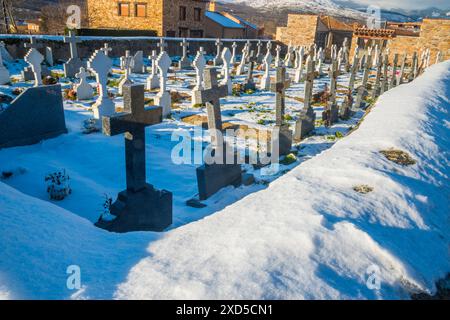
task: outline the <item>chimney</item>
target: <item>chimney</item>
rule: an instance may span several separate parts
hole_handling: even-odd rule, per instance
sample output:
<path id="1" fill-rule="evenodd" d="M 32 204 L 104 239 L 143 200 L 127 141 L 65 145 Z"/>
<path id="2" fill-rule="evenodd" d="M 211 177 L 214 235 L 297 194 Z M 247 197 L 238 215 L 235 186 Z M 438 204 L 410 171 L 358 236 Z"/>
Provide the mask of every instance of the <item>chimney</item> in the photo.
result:
<path id="1" fill-rule="evenodd" d="M 214 1 L 210 1 L 209 6 L 209 11 L 214 12 L 216 11 L 216 2 L 213 0 Z"/>

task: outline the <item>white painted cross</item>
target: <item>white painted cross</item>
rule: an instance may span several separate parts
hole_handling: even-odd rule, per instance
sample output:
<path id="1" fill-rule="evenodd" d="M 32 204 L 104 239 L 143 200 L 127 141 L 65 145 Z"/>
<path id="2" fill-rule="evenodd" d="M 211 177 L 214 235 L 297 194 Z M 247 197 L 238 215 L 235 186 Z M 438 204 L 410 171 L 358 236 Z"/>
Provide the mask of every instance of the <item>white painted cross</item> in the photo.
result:
<path id="1" fill-rule="evenodd" d="M 132 66 L 133 58 L 131 55 L 129 50 L 127 50 L 125 56 L 126 57 L 122 57 L 123 65 L 125 72 L 124 76 L 121 80 L 118 86 L 118 92 L 121 96 L 123 93 L 123 89 L 126 84 L 130 84 L 132 83 L 130 79 L 131 70 Z"/>
<path id="2" fill-rule="evenodd" d="M 158 48 L 160 48 L 160 51 L 161 53 L 164 52 L 166 47 L 167 47 L 167 43 L 165 43 L 165 41 L 163 37 L 161 37 L 158 44 L 157 45 Z"/>
<path id="3" fill-rule="evenodd" d="M 268 50 L 263 60 L 264 66 L 265 71 L 263 76 L 261 79 L 260 89 L 263 90 L 270 90 L 271 84 L 270 73 L 271 65 L 273 58 L 271 54 L 270 50 Z"/>
<path id="4" fill-rule="evenodd" d="M 34 75 L 35 83 L 35 87 L 42 85 L 42 78 L 41 74 L 42 70 L 41 68 L 41 64 L 44 60 L 44 56 L 36 49 L 35 48 L 31 48 L 27 54 L 28 55 L 25 55 L 24 59 L 30 66 Z"/>
<path id="5" fill-rule="evenodd" d="M 112 67 L 112 62 L 110 58 L 105 55 L 104 51 L 100 50 L 96 50 L 89 60 L 87 64 L 88 68 L 96 77 L 96 81 L 98 85 L 98 91 L 99 96 L 96 102 L 93 106 L 94 116 L 95 119 L 101 120 L 103 116 L 109 116 L 115 113 L 115 106 L 112 100 L 108 96 L 107 87 L 108 75 Z"/>
<path id="6" fill-rule="evenodd" d="M 74 31 L 70 30 L 69 32 L 69 36 L 68 37 L 64 37 L 64 43 L 69 43 L 70 49 L 71 58 L 74 59 L 78 58 L 78 56 L 77 43 L 81 43 L 81 40 L 78 39 Z"/>
<path id="7" fill-rule="evenodd" d="M 167 53 L 164 51 L 160 53 L 156 61 L 156 65 L 159 71 L 160 79 L 160 90 L 155 99 L 155 104 L 161 106 L 163 110 L 163 116 L 168 116 L 171 112 L 171 98 L 170 94 L 167 89 L 167 83 L 168 71 L 171 65 L 172 61 Z"/>
<path id="8" fill-rule="evenodd" d="M 112 50 L 112 48 L 110 48 L 108 43 L 104 43 L 104 47 L 101 49 L 99 50 L 101 50 L 106 54 L 104 55 L 109 56 L 109 52 L 113 51 Z"/>
<path id="9" fill-rule="evenodd" d="M 156 60 L 158 57 L 156 50 L 152 50 L 152 54 L 148 57 L 151 62 L 151 72 L 148 78 L 147 77 L 147 82 L 146 86 L 147 90 L 151 90 L 155 89 L 159 87 L 159 83 L 158 70 L 156 64 Z"/>
<path id="10" fill-rule="evenodd" d="M 298 59 L 297 68 L 295 74 L 294 82 L 296 83 L 300 83 L 301 79 L 302 81 L 303 73 L 303 61 L 305 52 L 305 48 L 302 46 L 301 46 L 298 51 Z"/>
<path id="11" fill-rule="evenodd" d="M 235 42 L 234 41 L 231 47 L 232 47 L 232 55 L 230 63 L 232 64 L 236 63 L 236 53 L 237 43 Z"/>
<path id="12" fill-rule="evenodd" d="M 219 40 L 221 39 L 217 39 L 215 43 L 217 52 L 216 51 L 216 55 L 213 61 L 214 66 L 218 66 L 223 63 L 222 59 L 221 58 L 222 48 L 221 50 L 223 43 Z"/>
<path id="13" fill-rule="evenodd" d="M 228 94 L 231 95 L 232 93 L 232 82 L 230 73 L 231 59 L 231 54 L 230 50 L 227 47 L 223 49 L 222 53 L 223 69 L 222 67 L 224 77 L 221 83 L 223 85 L 227 85 L 228 90 Z"/>
<path id="14" fill-rule="evenodd" d="M 189 43 L 188 43 L 186 38 L 183 38 L 182 43 L 181 41 L 180 45 L 182 48 L 182 59 L 187 59 L 187 50 L 189 47 Z"/>
<path id="15" fill-rule="evenodd" d="M 193 90 L 203 90 L 203 75 L 206 64 L 206 60 L 203 53 L 202 47 L 201 47 L 196 56 L 193 62 L 193 67 L 195 68 L 196 74 L 196 85 Z"/>
<path id="16" fill-rule="evenodd" d="M 277 68 L 281 66 L 281 46 L 279 45 L 276 46 L 276 50 L 275 67 Z"/>

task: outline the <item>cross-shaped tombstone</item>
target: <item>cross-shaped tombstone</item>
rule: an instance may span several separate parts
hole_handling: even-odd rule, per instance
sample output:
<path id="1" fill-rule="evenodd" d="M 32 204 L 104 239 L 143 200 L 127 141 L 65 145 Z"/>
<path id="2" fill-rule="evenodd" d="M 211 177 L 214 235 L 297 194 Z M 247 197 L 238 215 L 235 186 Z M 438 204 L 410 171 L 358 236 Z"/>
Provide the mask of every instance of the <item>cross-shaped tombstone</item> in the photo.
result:
<path id="1" fill-rule="evenodd" d="M 158 57 L 156 61 L 156 65 L 159 71 L 160 81 L 160 90 L 155 99 L 155 104 L 161 106 L 163 111 L 163 116 L 166 117 L 170 115 L 171 111 L 171 96 L 167 88 L 167 83 L 168 71 L 171 65 L 172 61 L 167 53 L 164 50 Z"/>
<path id="2" fill-rule="evenodd" d="M 356 81 L 356 75 L 358 70 L 359 60 L 360 59 L 359 54 L 359 49 L 357 46 L 355 49 L 352 66 L 351 66 L 349 82 L 349 92 L 352 93 L 354 89 L 355 79 Z"/>
<path id="3" fill-rule="evenodd" d="M 262 54 L 262 50 L 263 44 L 261 40 L 258 40 L 256 47 L 257 45 L 257 51 L 256 55 L 257 63 L 261 64 L 263 59 L 264 59 L 264 55 Z"/>
<path id="4" fill-rule="evenodd" d="M 30 42 L 24 44 L 24 47 L 28 49 L 32 49 L 33 48 L 37 50 L 43 48 L 43 44 L 37 43 L 35 37 L 31 36 L 30 37 Z M 30 81 L 35 80 L 34 78 L 34 74 L 30 66 L 27 67 L 25 67 L 21 73 L 24 80 L 25 81 Z M 42 64 L 41 67 L 41 73 L 42 77 L 45 77 L 50 75 L 50 71 L 48 69 L 46 65 Z"/>
<path id="5" fill-rule="evenodd" d="M 253 75 L 255 64 L 257 61 L 257 57 L 255 57 L 254 51 L 251 51 L 250 55 L 249 56 L 249 60 L 250 66 L 249 66 L 246 79 L 244 83 L 244 89 L 245 91 L 250 90 L 254 91 L 256 90 L 256 86 L 253 77 Z"/>
<path id="6" fill-rule="evenodd" d="M 74 77 L 82 65 L 81 59 L 80 59 L 78 54 L 77 43 L 81 43 L 81 40 L 79 40 L 74 31 L 70 30 L 69 32 L 69 36 L 68 37 L 64 37 L 64 43 L 68 43 L 69 45 L 71 58 L 64 65 L 64 73 L 66 77 Z"/>
<path id="7" fill-rule="evenodd" d="M 152 50 L 152 52 L 150 56 L 149 55 L 149 60 L 151 60 L 151 72 L 148 78 L 147 79 L 146 88 L 147 90 L 151 90 L 156 89 L 160 87 L 160 80 L 158 75 L 158 71 L 156 63 L 156 60 L 158 57 L 156 50 Z"/>
<path id="8" fill-rule="evenodd" d="M 300 83 L 303 77 L 303 61 L 305 53 L 304 50 L 305 50 L 303 46 L 301 46 L 298 51 L 298 63 L 297 68 L 295 74 L 294 82 L 296 83 Z"/>
<path id="9" fill-rule="evenodd" d="M 231 63 L 231 54 L 230 50 L 227 47 L 223 49 L 222 53 L 223 69 L 222 67 L 224 77 L 221 83 L 221 85 L 226 85 L 228 89 L 228 94 L 231 95 L 232 93 L 232 81 L 230 71 Z"/>
<path id="10" fill-rule="evenodd" d="M 407 59 L 407 55 L 408 54 L 404 53 L 402 58 L 402 62 L 401 66 L 400 71 L 397 78 L 397 86 L 403 83 L 403 77 L 406 64 Z"/>
<path id="11" fill-rule="evenodd" d="M 96 102 L 92 107 L 94 114 L 94 118 L 101 121 L 102 116 L 109 116 L 115 113 L 115 106 L 112 100 L 108 97 L 107 86 L 108 79 L 108 75 L 112 67 L 112 62 L 110 58 L 106 56 L 104 52 L 100 50 L 96 50 L 89 60 L 87 65 L 89 70 L 96 76 L 96 81 L 98 85 L 98 92 L 99 96 Z"/>
<path id="12" fill-rule="evenodd" d="M 277 45 L 276 48 L 275 66 L 277 68 L 281 66 L 281 46 L 279 45 Z"/>
<path id="13" fill-rule="evenodd" d="M 131 64 L 131 71 L 132 73 L 143 74 L 145 71 L 143 55 L 143 51 L 141 50 L 140 50 L 136 52 L 132 59 Z"/>
<path id="14" fill-rule="evenodd" d="M 412 60 L 411 71 L 408 77 L 409 83 L 417 77 L 418 63 L 418 56 L 416 51 L 415 51 L 412 56 Z"/>
<path id="15" fill-rule="evenodd" d="M 441 61 L 442 59 L 442 55 L 441 51 L 438 51 L 436 55 L 435 65 L 436 64 L 437 64 L 441 62 L 443 61 Z"/>
<path id="16" fill-rule="evenodd" d="M 231 47 L 232 47 L 232 56 L 230 61 L 231 65 L 235 64 L 236 62 L 236 53 L 237 43 L 235 42 L 234 41 Z"/>
<path id="17" fill-rule="evenodd" d="M 164 38 L 162 37 L 161 37 L 158 44 L 157 43 L 157 47 L 160 49 L 160 53 L 164 52 L 166 47 L 167 47 L 167 43 L 166 43 Z"/>
<path id="18" fill-rule="evenodd" d="M 220 189 L 229 185 L 239 185 L 242 180 L 242 173 L 241 166 L 234 161 L 228 164 L 226 154 L 224 150 L 228 149 L 221 137 L 221 133 L 223 128 L 221 115 L 220 98 L 227 96 L 228 92 L 227 85 L 218 85 L 216 68 L 208 68 L 204 70 L 205 89 L 196 92 L 196 99 L 199 103 L 206 104 L 208 119 L 208 126 L 211 138 L 211 149 L 215 159 L 220 158 L 219 163 L 205 164 L 197 169 L 197 177 L 200 200 L 205 200 Z"/>
<path id="19" fill-rule="evenodd" d="M 397 52 L 394 56 L 392 71 L 392 76 L 389 85 L 389 90 L 395 87 L 396 86 L 397 68 L 397 67 L 399 56 Z"/>
<path id="20" fill-rule="evenodd" d="M 114 232 L 147 231 L 162 231 L 172 224 L 172 194 L 164 190 L 157 190 L 146 182 L 146 143 L 145 128 L 162 122 L 162 107 L 145 107 L 143 85 L 125 85 L 124 90 L 124 112 L 113 116 L 103 117 L 103 133 L 108 136 L 113 136 L 125 134 L 126 190 L 120 193 L 116 202 L 111 206 L 110 213 L 117 217 L 113 220 L 104 220 L 100 218 L 96 225 L 101 228 Z"/>
<path id="21" fill-rule="evenodd" d="M 222 65 L 223 62 L 221 58 L 222 48 L 221 50 L 223 43 L 219 40 L 221 39 L 217 39 L 215 43 L 217 52 L 215 57 L 213 61 L 214 66 L 217 66 Z"/>
<path id="22" fill-rule="evenodd" d="M 317 65 L 317 70 L 319 77 L 322 76 L 323 72 L 323 65 L 325 57 L 325 55 L 322 47 L 320 47 L 317 53 L 317 59 L 316 57 Z"/>
<path id="23" fill-rule="evenodd" d="M 2 85 L 10 83 L 10 74 L 8 69 L 4 66 L 3 62 L 3 58 L 1 52 L 0 54 L 0 85 Z"/>
<path id="24" fill-rule="evenodd" d="M 362 83 L 358 89 L 355 105 L 356 108 L 361 108 L 362 104 L 362 100 L 364 95 L 366 92 L 367 83 L 369 78 L 369 75 L 371 71 L 371 64 L 373 61 L 372 53 L 373 51 L 371 47 L 369 47 L 367 52 L 367 56 L 364 57 L 364 70 Z"/>
<path id="25" fill-rule="evenodd" d="M 249 55 L 248 48 L 249 47 L 245 46 L 242 51 L 242 55 L 241 60 L 236 70 L 236 75 L 238 76 L 242 75 L 242 74 L 244 71 L 248 55 Z"/>
<path id="26" fill-rule="evenodd" d="M 204 56 L 204 52 L 202 46 L 194 59 L 192 64 L 195 70 L 196 74 L 196 84 L 192 91 L 192 97 L 191 102 L 192 100 L 192 106 L 195 106 L 201 104 L 201 102 L 196 100 L 198 96 L 197 91 L 200 91 L 204 89 L 203 84 L 203 79 L 204 71 L 206 64 L 206 60 Z"/>
<path id="27" fill-rule="evenodd" d="M 387 89 L 388 79 L 389 58 L 389 54 L 388 52 L 384 55 L 383 64 L 383 79 L 382 79 L 380 91 L 380 95 L 384 93 Z"/>
<path id="28" fill-rule="evenodd" d="M 180 45 L 182 48 L 182 56 L 179 62 L 179 69 L 184 69 L 189 68 L 191 64 L 188 58 L 188 53 L 187 51 L 189 47 L 189 44 L 186 38 L 183 38 L 182 43 L 181 41 Z"/>
<path id="29" fill-rule="evenodd" d="M 131 66 L 131 61 L 132 57 L 131 55 L 131 51 L 127 50 L 125 51 L 125 55 L 120 57 L 120 68 L 123 70 L 125 70 L 125 62 L 128 58 L 129 59 L 129 63 Z M 104 51 L 101 49 L 100 49 L 100 50 Z"/>
<path id="30" fill-rule="evenodd" d="M 276 153 L 273 148 L 278 147 L 278 155 L 284 155 L 289 154 L 292 147 L 292 132 L 289 128 L 289 125 L 285 121 L 285 91 L 290 85 L 290 80 L 286 78 L 286 67 L 278 67 L 276 75 L 275 83 L 271 84 L 271 91 L 276 93 L 276 116 L 275 131 L 278 135 L 278 145 L 272 145 L 272 151 Z"/>
<path id="31" fill-rule="evenodd" d="M 93 98 L 94 92 L 92 86 L 88 83 L 86 79 L 88 75 L 84 67 L 81 67 L 79 73 L 78 73 L 74 76 L 80 80 L 80 81 L 76 86 L 75 84 L 75 89 L 77 96 L 77 100 L 88 100 Z"/>
<path id="32" fill-rule="evenodd" d="M 104 47 L 99 50 L 102 50 L 108 58 L 109 54 L 112 50 L 113 49 L 109 47 L 109 43 L 104 43 Z"/>
<path id="33" fill-rule="evenodd" d="M 124 67 L 125 72 L 124 76 L 120 81 L 118 85 L 118 91 L 119 95 L 123 95 L 123 87 L 128 84 L 128 85 L 133 83 L 132 82 L 130 78 L 132 62 L 133 60 L 133 56 L 131 56 L 130 51 L 127 50 L 125 56 L 126 57 L 122 57 L 123 69 Z"/>
<path id="34" fill-rule="evenodd" d="M 304 138 L 311 132 L 315 129 L 315 122 L 316 116 L 311 104 L 312 93 L 314 84 L 315 74 L 315 64 L 313 59 L 311 55 L 308 55 L 305 65 L 306 65 L 305 85 L 304 96 L 304 106 L 296 122 L 296 128 L 294 137 L 295 141 L 300 141 Z"/>
<path id="35" fill-rule="evenodd" d="M 3 59 L 4 60 L 8 62 L 12 62 L 13 60 L 13 59 L 10 54 L 6 48 L 4 41 L 0 41 L 0 55 L 2 55 Z"/>
<path id="36" fill-rule="evenodd" d="M 30 65 L 31 69 L 34 74 L 35 83 L 35 87 L 42 85 L 41 64 L 44 60 L 44 56 L 36 49 L 32 47 L 24 58 L 25 62 L 26 62 Z"/>
<path id="37" fill-rule="evenodd" d="M 338 121 L 339 115 L 339 109 L 336 102 L 337 79 L 340 74 L 339 67 L 339 61 L 337 55 L 337 49 L 335 46 L 333 51 L 332 49 L 332 62 L 329 73 L 330 81 L 330 97 L 327 104 L 326 108 L 322 114 L 322 118 L 326 126 L 330 126 Z"/>
<path id="38" fill-rule="evenodd" d="M 249 55 L 248 55 L 251 51 L 252 44 L 251 44 L 250 40 L 247 40 L 246 44 L 245 45 L 246 51 L 247 53 L 245 63 L 248 63 L 249 61 Z"/>
<path id="39" fill-rule="evenodd" d="M 39 43 L 37 43 L 35 38 L 36 37 L 30 36 L 30 42 L 28 43 L 24 43 L 24 47 L 28 49 L 32 49 L 33 48 L 35 49 L 39 49 L 43 47 L 43 45 Z"/>
<path id="40" fill-rule="evenodd" d="M 284 63 L 286 67 L 290 68 L 291 66 L 292 68 L 292 56 L 294 51 L 294 47 L 293 49 L 292 44 L 290 44 L 288 48 L 288 50 L 285 59 Z"/>
<path id="41" fill-rule="evenodd" d="M 265 91 L 270 90 L 271 80 L 270 75 L 271 65 L 273 58 L 271 54 L 270 50 L 268 50 L 263 60 L 264 66 L 264 74 L 262 78 L 261 79 L 260 89 Z"/>

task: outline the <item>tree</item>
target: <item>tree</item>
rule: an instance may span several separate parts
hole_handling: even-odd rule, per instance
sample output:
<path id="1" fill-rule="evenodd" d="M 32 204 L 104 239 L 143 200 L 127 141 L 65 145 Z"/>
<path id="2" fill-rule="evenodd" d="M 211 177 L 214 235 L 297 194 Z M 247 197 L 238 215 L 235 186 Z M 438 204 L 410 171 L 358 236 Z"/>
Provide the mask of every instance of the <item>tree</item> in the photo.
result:
<path id="1" fill-rule="evenodd" d="M 85 8 L 85 1 L 81 0 L 60 0 L 59 2 L 53 5 L 49 5 L 42 7 L 40 16 L 41 20 L 41 28 L 43 32 L 50 34 L 64 34 L 67 27 L 67 20 L 69 16 L 67 13 L 67 8 L 72 5 L 78 5 L 81 9 L 81 15 L 82 27 L 86 19 Z"/>

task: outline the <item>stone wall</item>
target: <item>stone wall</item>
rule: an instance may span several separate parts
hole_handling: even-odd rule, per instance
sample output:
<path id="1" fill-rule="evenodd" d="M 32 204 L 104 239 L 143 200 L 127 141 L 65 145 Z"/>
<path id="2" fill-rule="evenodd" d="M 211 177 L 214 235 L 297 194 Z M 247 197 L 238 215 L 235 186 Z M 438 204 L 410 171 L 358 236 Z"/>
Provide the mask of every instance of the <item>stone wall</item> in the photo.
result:
<path id="1" fill-rule="evenodd" d="M 315 42 L 315 40 L 318 22 L 318 15 L 290 14 L 289 14 L 287 27 L 281 27 L 277 28 L 276 40 L 283 43 L 287 45 L 291 43 L 296 46 L 301 45 L 307 46 Z"/>
<path id="2" fill-rule="evenodd" d="M 163 0 L 129 0 L 123 3 L 130 3 L 130 8 L 131 12 L 129 17 L 119 16 L 118 3 L 120 2 L 116 0 L 87 0 L 87 8 L 88 24 L 89 28 L 114 29 L 154 30 L 160 35 L 162 35 L 163 29 L 162 19 L 163 11 Z M 135 3 L 143 4 L 143 3 L 147 4 L 147 17 L 135 17 Z"/>
<path id="3" fill-rule="evenodd" d="M 106 41 L 112 49 L 110 56 L 116 57 L 123 56 L 126 50 L 130 50 L 133 53 L 140 50 L 144 51 L 144 56 L 148 56 L 152 50 L 159 50 L 157 46 L 158 38 L 137 38 L 133 39 L 127 38 L 80 38 L 84 40 L 78 46 L 80 57 L 85 58 L 89 58 L 96 49 L 101 49 Z M 50 39 L 37 36 L 36 39 L 37 43 L 53 48 L 54 60 L 62 60 L 66 61 L 70 56 L 68 44 L 63 43 L 62 37 L 53 37 Z M 8 51 L 16 59 L 22 59 L 28 50 L 24 48 L 24 43 L 28 43 L 30 39 L 26 36 L 20 37 L 15 37 L 1 36 L 0 41 L 4 42 Z M 189 51 L 192 56 L 198 51 L 200 47 L 204 47 L 205 51 L 212 56 L 216 53 L 215 39 L 189 39 Z M 182 50 L 180 43 L 181 39 L 174 38 L 165 40 L 168 45 L 166 49 L 171 56 L 181 56 Z M 237 41 L 238 46 L 237 51 L 239 54 L 245 44 L 245 40 Z M 231 50 L 232 41 L 222 41 Z M 256 50 L 256 41 L 252 41 L 252 49 Z M 287 47 L 281 44 L 284 53 Z M 277 43 L 275 42 L 273 46 L 274 51 Z M 40 52 L 45 52 L 41 48 Z"/>
<path id="4" fill-rule="evenodd" d="M 175 32 L 175 36 L 180 36 L 179 32 L 179 28 L 185 28 L 189 30 L 188 38 L 193 36 L 190 33 L 191 30 L 200 30 L 205 34 L 205 19 L 206 21 L 205 13 L 207 9 L 208 2 L 200 0 L 163 0 L 163 10 L 164 14 L 163 19 L 162 35 L 167 37 L 167 32 L 171 31 Z M 186 21 L 180 21 L 180 6 L 186 7 Z M 200 21 L 195 21 L 194 16 L 194 9 L 196 8 L 201 9 Z"/>

